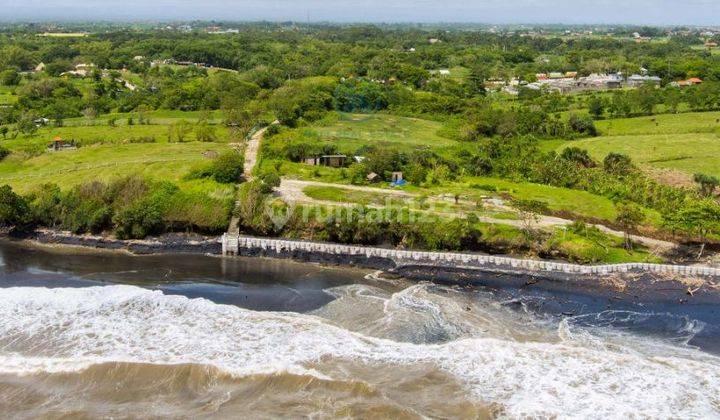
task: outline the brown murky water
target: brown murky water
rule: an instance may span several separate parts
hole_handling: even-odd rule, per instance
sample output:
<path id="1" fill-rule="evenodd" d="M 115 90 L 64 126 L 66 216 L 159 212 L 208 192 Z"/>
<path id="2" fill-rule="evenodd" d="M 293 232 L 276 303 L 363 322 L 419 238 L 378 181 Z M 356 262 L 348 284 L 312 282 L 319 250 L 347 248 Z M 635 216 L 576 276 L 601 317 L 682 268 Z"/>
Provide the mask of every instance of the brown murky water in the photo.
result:
<path id="1" fill-rule="evenodd" d="M 262 260 L 238 260 L 230 263 L 204 257 L 161 257 L 133 258 L 116 255 L 70 256 L 0 244 L 0 414 L 12 418 L 173 418 L 234 417 L 484 418 L 551 417 L 596 418 L 659 417 L 708 418 L 720 416 L 720 359 L 683 343 L 705 327 L 692 319 L 673 319 L 663 336 L 639 334 L 623 327 L 659 316 L 627 311 L 606 311 L 574 317 L 559 317 L 532 310 L 532 305 L 493 290 L 383 281 L 361 272 Z"/>

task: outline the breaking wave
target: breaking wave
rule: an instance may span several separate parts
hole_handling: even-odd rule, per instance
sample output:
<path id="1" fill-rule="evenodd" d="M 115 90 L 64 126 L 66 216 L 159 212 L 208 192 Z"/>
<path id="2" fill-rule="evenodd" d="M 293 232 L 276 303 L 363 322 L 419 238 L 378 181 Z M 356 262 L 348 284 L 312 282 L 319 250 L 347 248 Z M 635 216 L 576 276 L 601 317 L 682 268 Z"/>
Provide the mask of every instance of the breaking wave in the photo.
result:
<path id="1" fill-rule="evenodd" d="M 70 401 L 80 387 L 87 398 L 67 404 L 64 413 L 84 409 L 92 400 L 87 389 L 106 390 L 102 406 L 142 410 L 145 404 L 157 411 L 137 411 L 141 415 L 173 415 L 172 409 L 162 403 L 163 386 L 185 396 L 177 406 L 200 415 L 237 407 L 277 410 L 298 415 L 354 415 L 358 413 L 407 416 L 457 409 L 456 415 L 488 417 L 548 416 L 594 418 L 621 418 L 640 414 L 650 417 L 720 417 L 720 359 L 681 345 L 640 345 L 655 342 L 653 338 L 599 333 L 604 327 L 579 318 L 553 327 L 478 296 L 462 298 L 450 289 L 418 284 L 393 294 L 372 287 L 355 285 L 330 290 L 338 298 L 312 315 L 254 311 L 128 286 L 113 286 L 67 289 L 25 288 L 3 289 L 0 295 L 0 392 L 0 408 L 35 407 L 38 400 Z M 138 391 L 119 401 L 112 394 L 112 384 L 125 382 Z M 271 403 L 261 403 L 257 396 L 274 394 Z"/>

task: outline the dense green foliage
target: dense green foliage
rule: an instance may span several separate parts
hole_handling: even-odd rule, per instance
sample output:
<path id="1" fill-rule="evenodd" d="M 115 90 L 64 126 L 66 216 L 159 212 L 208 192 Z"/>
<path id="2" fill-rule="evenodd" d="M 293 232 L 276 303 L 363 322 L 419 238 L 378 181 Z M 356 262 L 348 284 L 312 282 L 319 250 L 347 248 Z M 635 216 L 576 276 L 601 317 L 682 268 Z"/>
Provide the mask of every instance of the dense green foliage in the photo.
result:
<path id="1" fill-rule="evenodd" d="M 215 233 L 224 229 L 230 208 L 229 203 L 202 194 L 183 191 L 169 182 L 152 182 L 139 178 L 125 178 L 108 184 L 97 182 L 89 182 L 64 192 L 54 184 L 44 184 L 25 198 L 28 208 L 26 212 L 29 216 L 27 222 L 71 231 L 75 233 L 100 233 L 111 229 L 119 238 L 139 238 L 168 231 L 185 229 L 209 233 Z"/>
<path id="2" fill-rule="evenodd" d="M 243 172 L 244 164 L 244 159 L 243 155 L 234 150 L 232 150 L 215 157 L 211 163 L 202 165 L 192 170 L 185 178 L 190 179 L 211 178 L 220 183 L 236 183 L 240 181 Z"/>

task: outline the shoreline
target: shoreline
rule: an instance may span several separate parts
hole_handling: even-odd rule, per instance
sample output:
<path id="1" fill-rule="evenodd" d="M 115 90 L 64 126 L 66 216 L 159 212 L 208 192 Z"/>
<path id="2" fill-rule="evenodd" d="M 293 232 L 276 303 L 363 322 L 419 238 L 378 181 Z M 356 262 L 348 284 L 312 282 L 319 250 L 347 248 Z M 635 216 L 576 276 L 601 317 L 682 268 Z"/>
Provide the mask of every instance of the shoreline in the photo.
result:
<path id="1" fill-rule="evenodd" d="M 379 270 L 386 276 L 394 276 L 416 281 L 426 281 L 453 284 L 521 288 L 532 287 L 560 293 L 578 293 L 615 300 L 704 304 L 720 304 L 720 277 L 697 274 L 682 274 L 658 273 L 642 270 L 624 270 L 617 272 L 574 273 L 548 269 L 534 270 L 519 266 L 498 263 L 505 260 L 539 264 L 545 267 L 561 267 L 563 263 L 549 261 L 483 256 L 496 263 L 476 266 L 461 263 L 449 264 L 438 261 L 407 261 L 399 263 L 391 258 L 375 255 L 309 251 L 287 247 L 254 246 L 239 247 L 236 256 L 246 257 L 279 259 L 330 266 Z M 171 234 L 156 238 L 141 240 L 123 240 L 91 235 L 80 235 L 46 229 L 42 229 L 20 236 L 1 236 L 9 239 L 23 242 L 28 245 L 61 252 L 65 249 L 75 252 L 116 252 L 134 256 L 165 254 L 195 254 L 233 258 L 221 255 L 223 248 L 220 239 L 195 235 Z M 263 238 L 247 238 L 258 240 L 296 244 L 305 242 Z M 383 251 L 392 251 L 379 248 L 355 247 Z M 331 247 L 336 244 L 307 243 Z"/>

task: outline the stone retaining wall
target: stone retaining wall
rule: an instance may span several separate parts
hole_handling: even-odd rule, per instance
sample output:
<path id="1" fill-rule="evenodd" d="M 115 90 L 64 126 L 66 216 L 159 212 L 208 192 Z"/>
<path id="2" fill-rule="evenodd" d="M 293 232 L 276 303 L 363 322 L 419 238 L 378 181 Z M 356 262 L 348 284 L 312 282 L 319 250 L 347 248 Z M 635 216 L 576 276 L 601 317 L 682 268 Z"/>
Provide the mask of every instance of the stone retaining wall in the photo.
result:
<path id="1" fill-rule="evenodd" d="M 682 276 L 720 276 L 720 269 L 708 267 L 639 263 L 630 263 L 606 265 L 584 265 L 474 254 L 446 252 L 433 252 L 402 250 L 293 240 L 237 236 L 225 234 L 220 239 L 223 255 L 236 255 L 247 254 L 248 250 L 264 251 L 274 254 L 313 253 L 325 255 L 348 256 L 355 260 L 359 257 L 375 260 L 391 260 L 397 267 L 422 265 L 510 270 L 517 271 L 539 271 L 583 275 L 606 275 L 631 272 L 644 272 Z"/>

